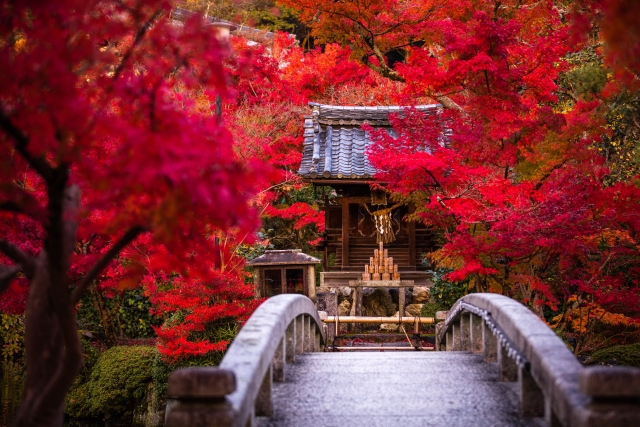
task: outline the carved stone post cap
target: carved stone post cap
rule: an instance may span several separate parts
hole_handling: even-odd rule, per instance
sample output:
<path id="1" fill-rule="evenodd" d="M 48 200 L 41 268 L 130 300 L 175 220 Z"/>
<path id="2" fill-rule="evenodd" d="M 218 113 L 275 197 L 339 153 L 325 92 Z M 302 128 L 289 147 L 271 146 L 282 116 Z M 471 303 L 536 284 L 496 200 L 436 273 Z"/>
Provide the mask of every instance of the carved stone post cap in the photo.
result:
<path id="1" fill-rule="evenodd" d="M 437 311 L 435 316 L 435 320 L 438 321 L 443 321 L 447 318 L 449 311 Z"/>
<path id="2" fill-rule="evenodd" d="M 597 398 L 625 398 L 640 397 L 640 369 L 631 367 L 588 367 L 579 373 L 579 381 L 580 391 L 585 394 Z"/>
<path id="3" fill-rule="evenodd" d="M 168 380 L 167 397 L 178 399 L 218 399 L 222 398 L 236 390 L 236 377 L 233 371 L 211 367 L 198 367 L 179 369 L 171 373 Z"/>

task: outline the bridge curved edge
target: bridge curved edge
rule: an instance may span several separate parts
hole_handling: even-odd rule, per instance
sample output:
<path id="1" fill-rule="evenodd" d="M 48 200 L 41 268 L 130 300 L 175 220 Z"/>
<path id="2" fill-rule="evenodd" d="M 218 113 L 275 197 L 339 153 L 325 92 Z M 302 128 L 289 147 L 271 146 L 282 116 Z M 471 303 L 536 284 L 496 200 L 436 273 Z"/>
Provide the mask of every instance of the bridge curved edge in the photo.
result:
<path id="1" fill-rule="evenodd" d="M 326 342 L 320 318 L 312 301 L 307 296 L 292 294 L 282 294 L 270 298 L 261 305 L 252 315 L 242 328 L 226 352 L 218 368 L 234 371 L 237 383 L 236 391 L 226 396 L 227 400 L 238 414 L 250 414 L 259 392 L 262 381 L 272 362 L 277 347 L 283 338 L 289 324 L 302 314 L 309 316 L 316 325 L 321 335 L 322 343 Z"/>
<path id="2" fill-rule="evenodd" d="M 589 397 L 581 393 L 579 389 L 579 375 L 585 369 L 565 344 L 550 327 L 528 308 L 522 304 L 508 297 L 498 294 L 470 294 L 463 297 L 461 301 L 487 311 L 495 322 L 529 363 L 529 368 L 531 375 L 552 405 L 555 413 L 562 425 L 572 425 L 571 419 L 575 415 L 574 410 L 586 406 L 590 401 Z"/>
<path id="3" fill-rule="evenodd" d="M 528 384 L 525 376 L 532 378 L 543 398 L 545 423 L 549 426 L 582 427 L 640 425 L 640 407 L 633 402 L 640 401 L 640 369 L 627 367 L 616 370 L 595 367 L 585 368 L 546 323 L 524 305 L 508 297 L 498 294 L 478 293 L 464 296 L 455 303 L 442 324 L 437 328 L 439 341 L 449 338 L 448 330 L 455 324 L 460 329 L 464 323 L 466 328 L 471 328 L 469 321 L 475 324 L 474 316 L 462 322 L 461 317 L 465 311 L 483 319 L 484 325 L 482 340 L 485 346 L 486 332 L 491 329 L 499 346 L 498 352 L 507 353 L 518 365 L 518 378 L 520 393 L 521 413 L 525 414 L 533 406 L 525 402 L 530 399 L 539 400 Z M 535 414 L 540 411 L 539 406 L 533 405 Z M 458 332 L 453 328 L 454 334 L 472 332 Z M 498 365 L 502 364 L 498 355 Z M 523 413 L 523 405 L 528 407 Z"/>

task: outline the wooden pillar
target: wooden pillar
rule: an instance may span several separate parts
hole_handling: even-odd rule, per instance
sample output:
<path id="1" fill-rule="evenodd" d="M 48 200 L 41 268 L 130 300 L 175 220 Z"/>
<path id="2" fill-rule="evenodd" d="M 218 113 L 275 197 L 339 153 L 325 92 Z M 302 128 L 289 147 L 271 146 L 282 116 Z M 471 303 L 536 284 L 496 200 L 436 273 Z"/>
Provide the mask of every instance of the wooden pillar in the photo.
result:
<path id="1" fill-rule="evenodd" d="M 399 315 L 400 317 L 404 317 L 405 311 L 405 288 L 399 286 L 398 291 L 398 307 Z"/>
<path id="2" fill-rule="evenodd" d="M 316 294 L 315 271 L 314 265 L 307 265 L 306 268 L 307 277 L 306 280 L 307 285 L 308 297 L 315 303 L 317 299 Z"/>
<path id="3" fill-rule="evenodd" d="M 254 294 L 256 298 L 261 298 L 264 296 L 265 292 L 263 285 L 262 274 L 263 276 L 262 267 L 255 266 L 253 269 Z"/>
<path id="4" fill-rule="evenodd" d="M 409 266 L 416 267 L 416 242 L 415 225 L 415 221 L 410 221 L 407 225 L 408 240 L 409 252 Z M 408 214 L 410 215 L 415 212 L 415 205 L 412 203 L 408 203 Z"/>
<path id="5" fill-rule="evenodd" d="M 324 249 L 323 264 L 323 271 L 329 271 L 329 254 L 328 247 L 325 243 Z"/>
<path id="6" fill-rule="evenodd" d="M 349 227 L 350 223 L 349 210 L 349 197 L 341 197 L 342 209 L 342 268 L 349 266 Z"/>

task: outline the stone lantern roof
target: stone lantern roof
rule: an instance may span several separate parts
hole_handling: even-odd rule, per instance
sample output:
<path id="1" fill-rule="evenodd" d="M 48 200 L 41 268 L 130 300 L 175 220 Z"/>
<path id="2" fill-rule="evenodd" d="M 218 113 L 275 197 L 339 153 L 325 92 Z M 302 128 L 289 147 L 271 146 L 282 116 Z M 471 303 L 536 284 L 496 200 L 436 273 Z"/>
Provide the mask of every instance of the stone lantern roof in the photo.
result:
<path id="1" fill-rule="evenodd" d="M 246 263 L 249 266 L 260 266 L 283 265 L 302 265 L 317 264 L 322 263 L 320 259 L 313 257 L 302 252 L 301 249 L 290 249 L 286 250 L 268 250 L 262 255 Z"/>

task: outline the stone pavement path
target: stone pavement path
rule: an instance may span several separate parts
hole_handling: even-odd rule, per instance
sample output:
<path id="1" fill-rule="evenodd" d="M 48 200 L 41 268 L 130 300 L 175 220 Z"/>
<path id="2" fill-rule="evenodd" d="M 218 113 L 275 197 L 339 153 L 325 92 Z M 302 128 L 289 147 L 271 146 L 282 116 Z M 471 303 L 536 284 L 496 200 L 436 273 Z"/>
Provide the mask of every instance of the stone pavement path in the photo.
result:
<path id="1" fill-rule="evenodd" d="M 257 417 L 257 426 L 264 427 L 422 427 L 428 426 L 461 427 L 540 426 L 542 419 L 527 419 L 519 416 L 515 383 L 502 383 L 498 381 L 497 365 L 483 362 L 482 356 L 464 352 L 341 352 L 337 353 L 313 353 L 297 356 L 295 364 L 286 366 L 284 383 L 274 383 L 273 395 L 274 415 L 270 418 Z"/>

